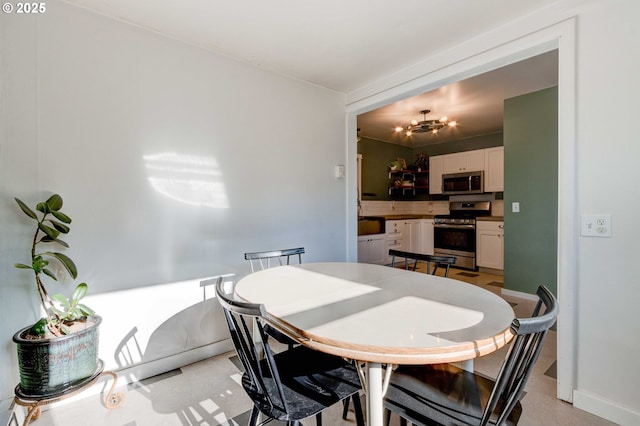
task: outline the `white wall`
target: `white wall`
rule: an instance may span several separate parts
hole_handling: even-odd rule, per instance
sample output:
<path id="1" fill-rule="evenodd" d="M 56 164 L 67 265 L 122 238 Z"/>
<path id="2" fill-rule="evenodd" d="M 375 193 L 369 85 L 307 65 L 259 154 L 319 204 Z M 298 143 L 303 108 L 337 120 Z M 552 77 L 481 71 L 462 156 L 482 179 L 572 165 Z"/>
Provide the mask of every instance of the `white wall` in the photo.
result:
<path id="1" fill-rule="evenodd" d="M 573 400 L 575 406 L 623 425 L 640 424 L 640 400 L 637 389 L 640 378 L 638 363 L 640 326 L 636 313 L 640 299 L 640 273 L 636 267 L 640 229 L 635 224 L 640 206 L 640 200 L 636 177 L 640 152 L 635 121 L 638 115 L 637 100 L 640 96 L 640 50 L 637 45 L 640 38 L 640 3 L 636 0 L 559 0 L 554 7 L 483 35 L 376 83 L 349 94 L 347 109 L 353 116 L 391 102 L 552 48 L 560 47 L 560 203 L 559 220 L 560 230 L 559 289 L 561 306 L 558 341 L 559 395 L 569 380 L 569 394 L 562 396 Z M 586 238 L 579 235 L 580 214 L 611 213 L 613 234 L 611 238 Z M 616 124 L 602 125 L 604 116 L 612 118 Z M 349 120 L 349 131 L 356 132 Z"/>
<path id="2" fill-rule="evenodd" d="M 351 178 L 336 180 L 333 167 L 346 162 L 344 99 L 343 95 L 258 70 L 210 52 L 52 0 L 42 16 L 2 15 L 0 23 L 2 92 L 0 138 L 0 292 L 0 399 L 11 397 L 18 380 L 12 333 L 38 319 L 37 303 L 30 273 L 12 268 L 14 262 L 27 262 L 32 223 L 16 208 L 14 195 L 33 205 L 55 191 L 65 197 L 65 211 L 73 218 L 68 254 L 78 263 L 80 280 L 87 281 L 104 318 L 101 357 L 114 361 L 110 349 L 128 332 L 114 333 L 113 325 L 117 317 L 130 317 L 129 328 L 140 325 L 150 301 L 163 318 L 181 317 L 185 310 L 164 293 L 175 284 L 223 273 L 243 275 L 249 272 L 243 252 L 304 245 L 307 260 L 346 260 L 346 187 Z M 142 309 L 131 308 L 131 299 L 121 304 L 111 296 L 145 298 Z M 184 291 L 199 294 L 201 290 L 185 286 Z M 192 331 L 192 339 L 205 331 Z"/>

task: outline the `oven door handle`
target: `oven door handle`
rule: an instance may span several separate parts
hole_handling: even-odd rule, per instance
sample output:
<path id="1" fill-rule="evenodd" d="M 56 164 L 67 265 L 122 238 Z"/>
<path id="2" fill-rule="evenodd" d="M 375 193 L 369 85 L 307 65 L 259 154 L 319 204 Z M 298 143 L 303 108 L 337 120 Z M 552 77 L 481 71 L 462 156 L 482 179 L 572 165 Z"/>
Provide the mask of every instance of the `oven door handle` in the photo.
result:
<path id="1" fill-rule="evenodd" d="M 465 225 L 460 225 L 440 224 L 434 224 L 434 228 L 438 228 L 457 229 L 475 229 L 475 225 L 471 224 Z"/>

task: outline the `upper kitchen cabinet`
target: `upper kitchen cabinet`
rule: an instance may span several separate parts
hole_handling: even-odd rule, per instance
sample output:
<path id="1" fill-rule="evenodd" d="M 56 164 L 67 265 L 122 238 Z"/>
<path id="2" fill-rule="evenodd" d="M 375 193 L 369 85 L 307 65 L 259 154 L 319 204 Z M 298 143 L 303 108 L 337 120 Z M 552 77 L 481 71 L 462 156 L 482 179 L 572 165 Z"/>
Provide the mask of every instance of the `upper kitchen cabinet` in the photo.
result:
<path id="1" fill-rule="evenodd" d="M 503 146 L 491 148 L 474 150 L 456 153 L 433 156 L 429 158 L 429 194 L 442 194 L 442 174 L 476 171 L 484 171 L 484 192 L 502 192 L 504 187 L 504 150 Z"/>
<path id="2" fill-rule="evenodd" d="M 485 169 L 485 159 L 484 150 L 474 150 L 472 151 L 468 151 L 444 155 L 443 168 L 443 174 L 473 171 L 480 171 Z"/>
<path id="3" fill-rule="evenodd" d="M 487 192 L 504 192 L 504 146 L 485 149 L 485 160 L 484 191 Z"/>

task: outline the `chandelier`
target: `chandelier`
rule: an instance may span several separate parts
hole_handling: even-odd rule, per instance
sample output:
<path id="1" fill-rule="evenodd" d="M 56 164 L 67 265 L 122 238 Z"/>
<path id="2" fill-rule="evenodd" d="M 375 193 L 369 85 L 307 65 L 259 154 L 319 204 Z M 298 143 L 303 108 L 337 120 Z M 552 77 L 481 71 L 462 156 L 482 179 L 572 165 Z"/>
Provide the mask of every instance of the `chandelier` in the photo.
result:
<path id="1" fill-rule="evenodd" d="M 412 120 L 408 126 L 404 127 L 399 126 L 395 128 L 396 133 L 405 132 L 405 136 L 410 136 L 414 133 L 425 133 L 429 132 L 433 134 L 437 134 L 439 130 L 445 127 L 453 127 L 457 125 L 457 121 L 450 120 L 445 116 L 437 120 L 432 120 L 434 119 L 427 120 L 426 115 L 431 112 L 428 108 L 419 112 L 423 115 L 423 121 Z"/>

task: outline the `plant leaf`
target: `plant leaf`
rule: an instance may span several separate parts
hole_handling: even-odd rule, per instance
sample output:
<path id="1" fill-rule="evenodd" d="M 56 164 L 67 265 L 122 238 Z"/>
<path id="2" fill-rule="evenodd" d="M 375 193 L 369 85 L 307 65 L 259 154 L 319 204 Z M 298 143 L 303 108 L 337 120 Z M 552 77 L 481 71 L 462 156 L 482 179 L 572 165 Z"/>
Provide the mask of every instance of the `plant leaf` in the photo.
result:
<path id="1" fill-rule="evenodd" d="M 45 333 L 46 329 L 47 321 L 45 318 L 41 318 L 39 321 L 34 324 L 30 330 L 30 333 L 34 334 L 38 336 L 43 336 Z"/>
<path id="2" fill-rule="evenodd" d="M 70 222 L 72 221 L 70 217 L 63 213 L 59 211 L 51 211 L 52 215 L 62 222 L 68 224 L 72 223 Z"/>
<path id="3" fill-rule="evenodd" d="M 56 259 L 60 261 L 65 268 L 74 279 L 77 278 L 77 268 L 74 262 L 70 258 L 65 255 L 61 253 L 53 252 L 48 252 L 44 254 L 46 254 L 56 258 Z"/>
<path id="4" fill-rule="evenodd" d="M 56 239 L 60 233 L 60 232 L 55 229 L 48 226 L 42 223 L 38 223 L 38 228 L 41 230 L 51 238 Z"/>
<path id="5" fill-rule="evenodd" d="M 85 297 L 87 293 L 88 289 L 88 285 L 85 283 L 81 283 L 76 286 L 76 287 L 73 293 L 72 298 L 73 302 L 78 301 Z"/>
<path id="6" fill-rule="evenodd" d="M 45 202 L 41 202 L 36 205 L 36 209 L 41 212 L 45 214 L 47 214 L 49 213 L 47 204 Z"/>
<path id="7" fill-rule="evenodd" d="M 78 304 L 77 306 L 82 312 L 85 316 L 90 316 L 95 314 L 95 311 L 94 311 L 90 308 L 87 306 L 83 304 Z"/>
<path id="8" fill-rule="evenodd" d="M 59 244 L 67 248 L 69 248 L 69 244 L 64 241 L 57 238 L 54 239 L 50 237 L 47 235 L 46 235 L 42 237 L 39 242 L 49 243 L 50 242 L 54 242 Z"/>
<path id="9" fill-rule="evenodd" d="M 33 269 L 32 267 L 24 264 L 17 263 L 13 265 L 15 266 L 14 267 L 21 269 Z"/>
<path id="10" fill-rule="evenodd" d="M 66 225 L 57 221 L 51 220 L 50 221 L 50 222 L 56 230 L 60 232 L 61 233 L 67 234 L 70 230 L 70 228 Z"/>
<path id="11" fill-rule="evenodd" d="M 61 304 L 63 307 L 67 308 L 71 305 L 70 304 L 67 298 L 63 294 L 57 293 L 58 294 L 54 294 L 51 296 L 53 300 L 54 300 Z"/>
<path id="12" fill-rule="evenodd" d="M 15 197 L 15 200 L 24 213 L 30 217 L 36 220 L 37 220 L 37 216 L 35 212 L 34 212 L 23 202 L 19 199 Z"/>
<path id="13" fill-rule="evenodd" d="M 58 194 L 53 194 L 46 202 L 46 203 L 48 207 L 48 211 L 52 212 L 54 211 L 58 211 L 62 208 L 63 204 L 63 202 L 62 197 Z"/>
<path id="14" fill-rule="evenodd" d="M 54 280 L 57 281 L 57 278 L 53 272 L 48 269 L 42 269 L 42 271 L 40 271 Z"/>

